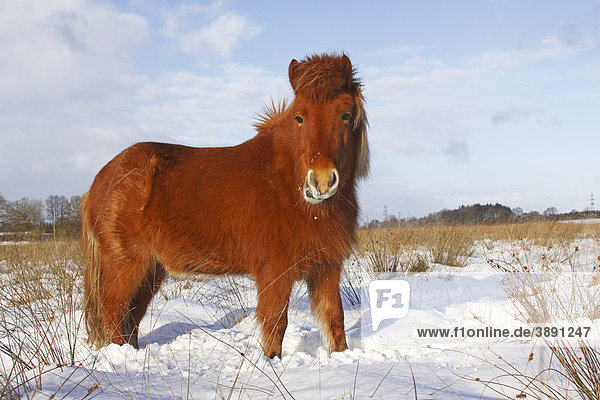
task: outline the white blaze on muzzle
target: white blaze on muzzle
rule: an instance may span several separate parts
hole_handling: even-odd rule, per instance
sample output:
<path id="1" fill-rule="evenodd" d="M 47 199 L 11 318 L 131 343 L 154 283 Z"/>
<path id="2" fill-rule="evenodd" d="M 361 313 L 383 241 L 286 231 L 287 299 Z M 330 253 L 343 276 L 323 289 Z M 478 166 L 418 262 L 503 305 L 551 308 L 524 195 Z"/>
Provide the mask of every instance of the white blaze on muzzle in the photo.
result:
<path id="1" fill-rule="evenodd" d="M 303 196 L 306 201 L 311 204 L 317 204 L 333 196 L 337 190 L 339 182 L 339 175 L 337 169 L 333 168 L 334 169 L 323 171 L 315 171 L 311 169 L 308 170 L 303 189 Z"/>

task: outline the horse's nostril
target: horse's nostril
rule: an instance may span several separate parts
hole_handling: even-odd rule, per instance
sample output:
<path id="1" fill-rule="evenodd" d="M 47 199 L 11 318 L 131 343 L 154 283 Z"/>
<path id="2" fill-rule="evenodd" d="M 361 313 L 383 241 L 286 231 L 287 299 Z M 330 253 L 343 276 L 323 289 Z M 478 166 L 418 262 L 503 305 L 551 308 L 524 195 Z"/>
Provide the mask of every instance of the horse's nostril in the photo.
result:
<path id="1" fill-rule="evenodd" d="M 311 168 L 308 172 L 308 181 L 309 185 L 316 188 L 318 185 L 318 184 L 314 176 L 314 173 L 312 169 Z"/>
<path id="2" fill-rule="evenodd" d="M 334 169 L 332 174 L 332 178 L 331 182 L 330 187 L 334 187 L 337 184 L 338 180 L 338 174 L 336 170 Z"/>

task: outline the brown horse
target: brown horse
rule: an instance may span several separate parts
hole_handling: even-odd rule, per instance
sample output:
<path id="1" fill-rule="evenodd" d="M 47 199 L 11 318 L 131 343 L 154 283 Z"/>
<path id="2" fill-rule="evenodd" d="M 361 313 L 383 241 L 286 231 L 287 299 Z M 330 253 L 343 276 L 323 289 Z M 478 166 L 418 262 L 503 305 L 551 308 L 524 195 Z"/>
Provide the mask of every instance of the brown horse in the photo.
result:
<path id="1" fill-rule="evenodd" d="M 258 132 L 255 137 L 237 146 L 220 148 L 197 148 L 161 143 L 138 143 L 126 149 L 104 166 L 83 198 L 81 206 L 83 241 L 87 257 L 84 303 L 90 345 L 100 347 L 109 343 L 129 343 L 137 347 L 138 326 L 151 300 L 168 272 L 174 274 L 249 274 L 255 279 L 258 295 L 256 317 L 261 324 L 263 351 L 269 357 L 280 356 L 283 337 L 287 324 L 288 303 L 293 283 L 303 279 L 307 284 L 313 313 L 320 321 L 323 336 L 330 352 L 347 350 L 339 285 L 342 264 L 354 245 L 357 216 L 356 181 L 368 175 L 369 153 L 366 132 L 367 123 L 360 83 L 347 55 L 324 54 L 308 57 L 300 62 L 292 60 L 289 66 L 289 79 L 295 94 L 293 102 L 269 108 L 255 125 Z"/>

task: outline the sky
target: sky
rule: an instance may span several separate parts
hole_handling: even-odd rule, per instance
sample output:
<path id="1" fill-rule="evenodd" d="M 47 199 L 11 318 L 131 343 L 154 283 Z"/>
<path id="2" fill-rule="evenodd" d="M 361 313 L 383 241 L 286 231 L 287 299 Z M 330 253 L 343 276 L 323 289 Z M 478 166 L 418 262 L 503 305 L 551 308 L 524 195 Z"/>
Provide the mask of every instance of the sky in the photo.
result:
<path id="1" fill-rule="evenodd" d="M 97 171 L 121 150 L 138 141 L 161 141 L 197 146 L 232 146 L 255 136 L 252 124 L 264 104 L 294 96 L 287 79 L 288 62 L 315 53 L 336 51 L 348 54 L 363 81 L 370 127 L 371 175 L 360 187 L 361 222 L 383 217 L 384 211 L 402 217 L 423 216 L 441 209 L 476 203 L 499 203 L 529 211 L 555 207 L 561 212 L 589 208 L 591 193 L 600 201 L 600 1 L 396 1 L 392 2 L 332 1 L 283 2 L 279 1 L 186 1 L 0 0 L 0 193 L 11 201 L 25 196 L 44 200 L 49 194 L 80 195 L 87 191 Z"/>

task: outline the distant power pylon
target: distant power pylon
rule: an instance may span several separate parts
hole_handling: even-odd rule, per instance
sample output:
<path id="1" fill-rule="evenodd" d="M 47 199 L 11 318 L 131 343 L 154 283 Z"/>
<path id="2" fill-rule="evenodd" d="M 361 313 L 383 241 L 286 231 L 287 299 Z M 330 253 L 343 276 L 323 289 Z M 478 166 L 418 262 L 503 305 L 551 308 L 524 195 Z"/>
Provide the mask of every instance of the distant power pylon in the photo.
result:
<path id="1" fill-rule="evenodd" d="M 590 209 L 591 211 L 595 211 L 595 207 L 594 198 L 593 191 L 591 194 L 591 204 Z"/>

